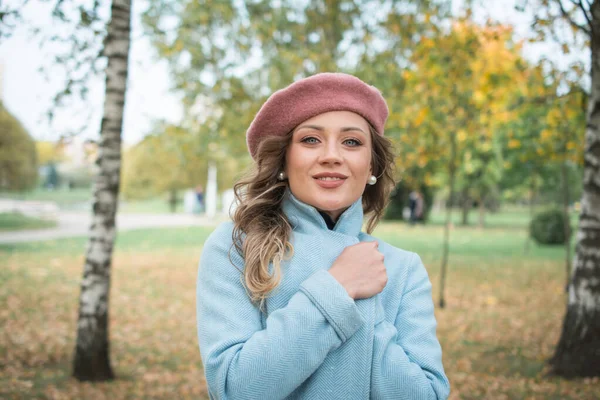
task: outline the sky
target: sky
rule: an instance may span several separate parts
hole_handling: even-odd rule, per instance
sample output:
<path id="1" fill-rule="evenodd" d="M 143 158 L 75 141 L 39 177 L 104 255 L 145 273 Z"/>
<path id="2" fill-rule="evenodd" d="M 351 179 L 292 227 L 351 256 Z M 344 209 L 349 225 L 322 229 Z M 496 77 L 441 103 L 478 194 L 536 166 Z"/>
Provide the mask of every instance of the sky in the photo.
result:
<path id="1" fill-rule="evenodd" d="M 103 87 L 102 81 L 98 80 L 91 86 L 90 101 L 84 110 L 73 107 L 65 109 L 58 113 L 54 123 L 50 126 L 44 118 L 44 113 L 49 109 L 51 97 L 60 89 L 61 79 L 46 80 L 38 70 L 45 62 L 51 49 L 40 49 L 35 41 L 30 39 L 25 28 L 16 30 L 11 38 L 0 43 L 0 68 L 3 72 L 0 88 L 0 95 L 5 105 L 12 114 L 16 116 L 36 140 L 57 140 L 63 131 L 69 131 L 87 122 L 86 127 L 80 135 L 84 138 L 98 139 L 102 111 Z M 157 60 L 148 39 L 143 34 L 139 17 L 147 3 L 143 0 L 134 2 L 129 78 L 123 132 L 123 141 L 130 145 L 137 142 L 150 132 L 155 120 L 165 120 L 175 124 L 182 118 L 182 111 L 178 97 L 170 91 L 171 82 L 165 60 Z M 516 11 L 514 7 L 516 0 L 489 0 L 484 2 L 486 8 L 480 8 L 476 16 L 480 21 L 491 15 L 496 20 L 513 24 L 518 38 L 527 35 L 529 31 L 530 16 Z M 556 46 L 549 44 L 544 45 L 529 45 L 525 49 L 525 56 L 533 62 L 543 55 L 561 58 Z M 50 23 L 48 10 L 35 2 L 30 2 L 25 17 L 43 26 Z M 93 116 L 89 122 L 81 118 L 90 107 Z M 460 10 L 463 1 L 457 0 L 453 3 L 454 12 Z M 577 54 L 580 58 L 585 58 L 585 54 Z"/>

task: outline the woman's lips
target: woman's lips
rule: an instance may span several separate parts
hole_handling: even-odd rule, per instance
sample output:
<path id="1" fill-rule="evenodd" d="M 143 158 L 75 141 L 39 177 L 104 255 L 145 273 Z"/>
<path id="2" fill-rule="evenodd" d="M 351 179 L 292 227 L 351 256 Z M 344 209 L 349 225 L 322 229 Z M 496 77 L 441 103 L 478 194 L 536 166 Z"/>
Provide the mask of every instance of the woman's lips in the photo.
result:
<path id="1" fill-rule="evenodd" d="M 336 188 L 340 186 L 345 182 L 346 178 L 336 177 L 327 176 L 323 176 L 321 177 L 314 177 L 314 178 L 318 185 L 322 187 L 322 188 L 331 189 Z"/>

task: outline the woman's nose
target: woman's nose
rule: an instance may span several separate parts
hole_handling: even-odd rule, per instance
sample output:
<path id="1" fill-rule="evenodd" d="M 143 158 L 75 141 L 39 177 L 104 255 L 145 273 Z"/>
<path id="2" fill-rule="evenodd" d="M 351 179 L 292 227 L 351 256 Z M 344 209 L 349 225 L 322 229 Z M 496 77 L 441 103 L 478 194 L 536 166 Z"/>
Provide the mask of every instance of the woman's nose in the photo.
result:
<path id="1" fill-rule="evenodd" d="M 320 160 L 321 163 L 341 163 L 342 157 L 340 149 L 338 144 L 334 142 L 330 142 L 323 146 L 323 151 Z"/>

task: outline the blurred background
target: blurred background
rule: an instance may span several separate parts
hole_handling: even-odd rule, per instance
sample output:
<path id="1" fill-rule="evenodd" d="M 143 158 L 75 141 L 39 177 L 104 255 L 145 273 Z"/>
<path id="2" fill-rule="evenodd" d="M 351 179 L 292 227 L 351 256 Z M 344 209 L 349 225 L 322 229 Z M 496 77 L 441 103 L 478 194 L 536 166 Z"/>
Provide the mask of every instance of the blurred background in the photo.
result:
<path id="1" fill-rule="evenodd" d="M 300 78 L 323 71 L 350 72 L 381 90 L 391 109 L 385 132 L 396 148 L 397 185 L 376 236 L 422 256 L 432 281 L 438 328 L 453 399 L 599 399 L 598 378 L 565 379 L 548 373 L 548 363 L 558 342 L 565 312 L 583 185 L 583 168 L 587 104 L 590 91 L 590 40 L 583 28 L 587 22 L 576 1 L 309 0 L 195 1 L 147 0 L 132 2 L 128 81 L 121 136 L 121 176 L 115 248 L 112 257 L 110 312 L 111 357 L 117 379 L 106 383 L 83 383 L 71 377 L 82 269 L 92 216 L 93 182 L 99 171 L 100 126 L 104 111 L 107 29 L 110 1 L 11 0 L 0 3 L 0 318 L 0 396 L 12 398 L 208 398 L 197 345 L 194 308 L 196 267 L 204 240 L 219 222 L 226 220 L 233 205 L 232 186 L 252 162 L 245 145 L 245 130 L 269 94 Z"/>

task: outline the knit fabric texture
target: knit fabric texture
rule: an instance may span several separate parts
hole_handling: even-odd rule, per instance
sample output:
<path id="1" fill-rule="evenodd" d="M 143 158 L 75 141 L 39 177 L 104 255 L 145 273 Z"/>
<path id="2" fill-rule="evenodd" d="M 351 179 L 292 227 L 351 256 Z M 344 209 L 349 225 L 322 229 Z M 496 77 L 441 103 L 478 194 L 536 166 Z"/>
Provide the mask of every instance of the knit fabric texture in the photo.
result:
<path id="1" fill-rule="evenodd" d="M 272 94 L 259 110 L 246 133 L 247 146 L 252 157 L 255 158 L 261 139 L 270 136 L 285 136 L 301 123 L 322 113 L 333 111 L 350 111 L 360 115 L 370 123 L 381 136 L 384 132 L 384 128 L 388 115 L 388 108 L 385 100 L 378 89 L 365 83 L 358 78 L 351 75 L 340 73 L 321 73 L 297 81 L 287 87 Z"/>
<path id="2" fill-rule="evenodd" d="M 361 198 L 341 215 L 333 230 L 329 230 L 316 209 L 299 201 L 288 191 L 282 206 L 293 228 L 291 241 L 294 247 L 294 255 L 282 264 L 282 281 L 269 298 L 263 312 L 251 303 L 243 284 L 244 259 L 232 248 L 232 222 L 222 224 L 213 232 L 205 243 L 200 262 L 197 285 L 197 320 L 199 344 L 210 399 L 328 399 L 447 399 L 450 386 L 443 369 L 441 348 L 436 336 L 436 323 L 429 279 L 421 260 L 416 254 L 398 249 L 361 231 L 363 218 Z M 379 241 L 379 251 L 384 254 L 389 282 L 381 293 L 368 299 L 353 300 L 328 271 L 334 261 L 346 247 L 362 241 Z"/>

